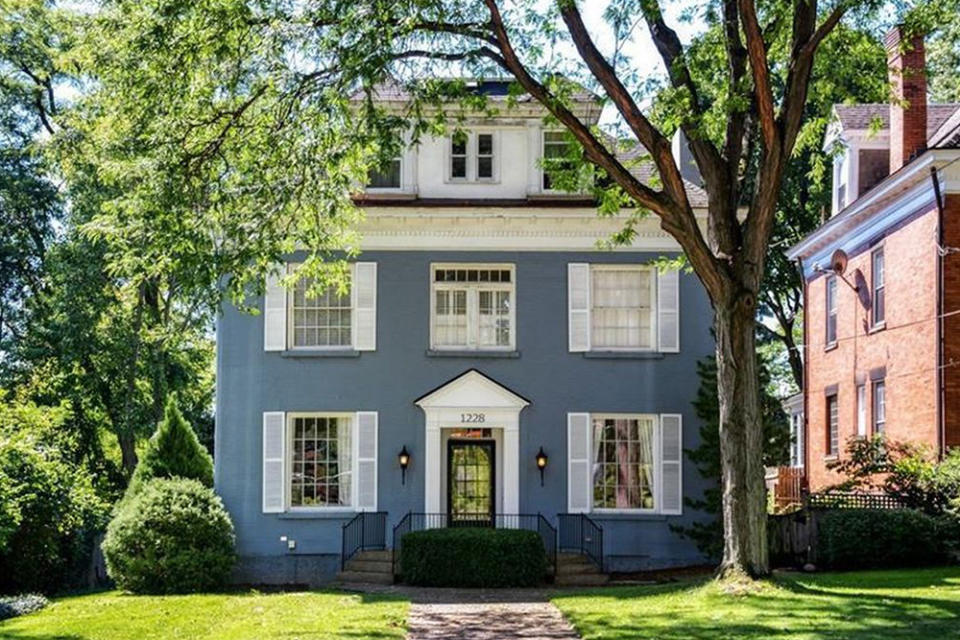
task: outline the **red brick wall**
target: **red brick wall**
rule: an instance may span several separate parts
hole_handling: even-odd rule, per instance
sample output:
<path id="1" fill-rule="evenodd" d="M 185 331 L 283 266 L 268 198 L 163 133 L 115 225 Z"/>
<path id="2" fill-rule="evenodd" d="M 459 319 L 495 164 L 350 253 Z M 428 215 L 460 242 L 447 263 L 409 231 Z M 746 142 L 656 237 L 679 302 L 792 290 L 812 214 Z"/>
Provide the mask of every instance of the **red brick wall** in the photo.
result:
<path id="1" fill-rule="evenodd" d="M 901 41 L 901 27 L 896 27 L 887 34 L 886 41 L 889 72 L 893 94 L 897 99 L 890 107 L 890 174 L 896 172 L 920 151 L 926 149 L 927 141 L 927 104 L 924 41 L 921 36 L 914 36 L 909 44 L 904 47 Z"/>
<path id="2" fill-rule="evenodd" d="M 869 326 L 870 311 L 861 304 L 855 292 L 838 280 L 837 287 L 838 339 L 836 348 L 825 350 L 825 277 L 821 276 L 808 283 L 806 317 L 808 332 L 807 424 L 806 459 L 810 489 L 816 491 L 841 480 L 839 475 L 827 469 L 827 426 L 825 388 L 836 385 L 838 394 L 840 457 L 844 455 L 846 442 L 857 433 L 856 386 L 861 383 L 866 384 L 867 433 L 871 435 L 873 422 L 870 370 L 886 367 L 886 431 L 889 438 L 904 441 L 925 441 L 935 448 L 937 444 L 936 385 L 936 349 L 935 338 L 937 247 L 936 240 L 937 214 L 934 208 L 883 239 L 886 280 L 886 328 L 872 332 Z M 845 277 L 855 284 L 857 269 L 862 272 L 864 286 L 871 291 L 871 249 L 850 257 Z M 955 276 L 959 282 L 956 291 L 960 294 L 960 260 L 958 256 Z M 957 356 L 960 360 L 960 331 L 958 331 Z"/>
<path id="3" fill-rule="evenodd" d="M 945 316 L 943 322 L 944 347 L 943 370 L 944 398 L 945 446 L 951 447 L 960 445 L 960 313 L 949 315 L 953 312 L 960 311 L 960 253 L 950 253 L 944 257 L 944 294 L 943 311 Z M 944 218 L 944 244 L 948 247 L 960 247 L 960 194 L 945 195 Z"/>

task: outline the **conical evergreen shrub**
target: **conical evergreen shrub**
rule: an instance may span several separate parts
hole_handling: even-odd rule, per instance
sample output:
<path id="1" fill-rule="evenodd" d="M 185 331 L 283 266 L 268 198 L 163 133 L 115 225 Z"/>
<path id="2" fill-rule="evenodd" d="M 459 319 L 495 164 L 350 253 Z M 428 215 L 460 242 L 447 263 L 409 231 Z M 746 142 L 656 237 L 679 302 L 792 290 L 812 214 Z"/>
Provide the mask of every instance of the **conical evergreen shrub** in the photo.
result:
<path id="1" fill-rule="evenodd" d="M 213 486 L 213 459 L 199 441 L 195 433 L 180 412 L 175 399 L 171 396 L 167 401 L 164 418 L 149 441 L 133 474 L 126 493 L 127 498 L 137 494 L 147 482 L 155 478 L 183 478 L 197 480 L 208 488 Z"/>

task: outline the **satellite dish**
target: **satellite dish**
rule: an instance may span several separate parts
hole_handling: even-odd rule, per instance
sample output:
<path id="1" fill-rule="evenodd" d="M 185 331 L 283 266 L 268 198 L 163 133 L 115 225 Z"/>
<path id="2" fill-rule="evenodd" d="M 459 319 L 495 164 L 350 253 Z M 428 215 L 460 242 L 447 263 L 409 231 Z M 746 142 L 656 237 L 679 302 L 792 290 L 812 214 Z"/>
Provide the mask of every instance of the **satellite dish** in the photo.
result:
<path id="1" fill-rule="evenodd" d="M 830 264 L 831 266 L 831 270 L 837 275 L 843 275 L 848 263 L 848 257 L 845 251 L 838 249 L 832 255 Z"/>

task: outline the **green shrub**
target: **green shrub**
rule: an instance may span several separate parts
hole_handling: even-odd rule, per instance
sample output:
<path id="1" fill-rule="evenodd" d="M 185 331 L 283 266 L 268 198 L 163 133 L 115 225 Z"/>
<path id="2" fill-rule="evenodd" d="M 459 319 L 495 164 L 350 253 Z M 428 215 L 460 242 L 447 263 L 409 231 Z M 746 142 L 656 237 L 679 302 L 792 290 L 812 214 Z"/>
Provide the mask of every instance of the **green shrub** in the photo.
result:
<path id="1" fill-rule="evenodd" d="M 175 477 L 194 479 L 208 487 L 213 487 L 213 462 L 211 456 L 200 443 L 195 433 L 180 413 L 175 399 L 171 396 L 167 401 L 164 418 L 149 441 L 131 478 L 126 497 L 128 498 L 141 490 L 144 484 L 155 478 L 171 478 Z"/>
<path id="2" fill-rule="evenodd" d="M 89 475 L 83 468 L 68 461 L 55 446 L 43 443 L 34 433 L 24 431 L 6 434 L 0 430 L 0 593 L 35 591 L 49 593 L 82 585 L 82 577 L 89 562 L 95 536 L 105 525 L 109 506 L 96 494 Z"/>
<path id="3" fill-rule="evenodd" d="M 461 527 L 408 533 L 403 537 L 401 555 L 401 572 L 405 583 L 423 586 L 459 587 L 515 587 L 538 585 L 545 576 L 547 561 L 542 541 L 536 532 L 523 530 Z"/>
<path id="4" fill-rule="evenodd" d="M 211 489 L 192 479 L 154 479 L 144 485 L 141 491 L 124 502 L 107 529 L 107 534 L 102 546 L 109 574 L 120 588 L 137 593 L 180 593 L 211 590 L 223 586 L 235 561 L 233 525 L 220 500 Z"/>
<path id="5" fill-rule="evenodd" d="M 896 510 L 843 509 L 825 512 L 820 517 L 817 547 L 819 564 L 825 568 L 838 569 L 855 569 L 923 566 L 943 562 L 948 559 L 950 543 L 949 536 L 955 536 L 956 528 L 943 520 L 915 510 L 901 509 Z"/>
<path id="6" fill-rule="evenodd" d="M 7 619 L 24 615 L 38 611 L 46 607 L 50 602 L 42 595 L 38 594 L 23 594 L 15 596 L 0 598 L 0 621 Z"/>

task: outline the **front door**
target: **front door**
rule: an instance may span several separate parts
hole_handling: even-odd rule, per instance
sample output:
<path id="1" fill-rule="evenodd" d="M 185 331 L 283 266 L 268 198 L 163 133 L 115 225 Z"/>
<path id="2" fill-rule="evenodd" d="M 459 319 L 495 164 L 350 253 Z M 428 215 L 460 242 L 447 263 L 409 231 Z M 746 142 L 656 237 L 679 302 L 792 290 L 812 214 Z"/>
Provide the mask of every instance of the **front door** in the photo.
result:
<path id="1" fill-rule="evenodd" d="M 492 526 L 494 516 L 495 476 L 495 445 L 494 441 L 462 440 L 450 439 L 448 443 L 448 462 L 447 505 L 450 526 Z"/>

